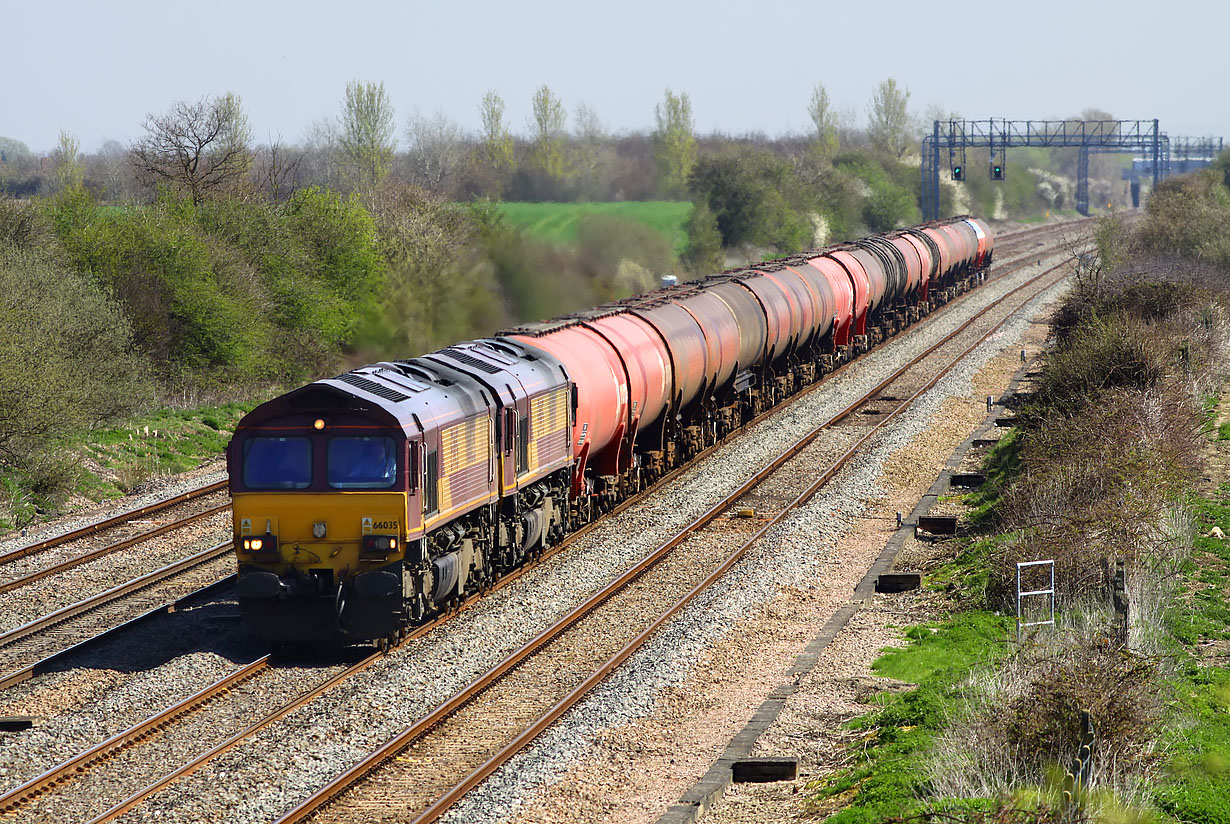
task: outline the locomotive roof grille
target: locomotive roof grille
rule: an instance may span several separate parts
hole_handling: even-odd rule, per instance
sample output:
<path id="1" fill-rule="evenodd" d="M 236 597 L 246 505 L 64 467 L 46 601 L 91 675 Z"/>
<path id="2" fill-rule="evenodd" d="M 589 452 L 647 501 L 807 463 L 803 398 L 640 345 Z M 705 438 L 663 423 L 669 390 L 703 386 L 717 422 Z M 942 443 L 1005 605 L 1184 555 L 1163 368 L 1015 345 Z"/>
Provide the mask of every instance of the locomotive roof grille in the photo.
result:
<path id="1" fill-rule="evenodd" d="M 409 400 L 410 396 L 353 373 L 348 373 L 337 376 L 336 380 L 346 383 L 389 401 L 397 403 Z"/>
<path id="2" fill-rule="evenodd" d="M 460 363 L 479 369 L 489 374 L 498 374 L 504 371 L 503 367 L 492 364 L 482 360 L 457 347 L 449 347 L 440 352 L 449 356 Z"/>

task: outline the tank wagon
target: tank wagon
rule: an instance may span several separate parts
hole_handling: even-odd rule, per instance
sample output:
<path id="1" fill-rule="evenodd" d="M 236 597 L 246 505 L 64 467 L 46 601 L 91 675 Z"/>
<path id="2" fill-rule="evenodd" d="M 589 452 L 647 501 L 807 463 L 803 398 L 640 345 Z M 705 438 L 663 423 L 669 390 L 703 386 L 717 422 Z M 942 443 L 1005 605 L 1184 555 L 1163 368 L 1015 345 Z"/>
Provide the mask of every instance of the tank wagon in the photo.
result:
<path id="1" fill-rule="evenodd" d="M 995 238 L 984 222 L 968 215 L 737 269 L 405 360 L 377 363 L 309 384 L 259 406 L 240 422 L 228 449 L 240 605 L 246 626 L 255 634 L 276 643 L 384 644 L 410 627 L 478 592 L 824 374 L 889 337 L 979 281 L 991 263 Z"/>

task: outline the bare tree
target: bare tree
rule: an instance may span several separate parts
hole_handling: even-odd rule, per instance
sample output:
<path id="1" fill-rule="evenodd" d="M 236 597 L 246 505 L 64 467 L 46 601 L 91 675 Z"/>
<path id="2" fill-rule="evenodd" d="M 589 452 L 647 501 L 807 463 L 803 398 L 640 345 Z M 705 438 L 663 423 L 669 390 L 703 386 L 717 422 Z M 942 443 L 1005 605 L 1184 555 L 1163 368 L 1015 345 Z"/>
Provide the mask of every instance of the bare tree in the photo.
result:
<path id="1" fill-rule="evenodd" d="M 394 109 L 383 83 L 361 83 L 357 80 L 348 83 L 343 106 L 343 114 L 339 123 L 338 142 L 346 175 L 354 187 L 368 190 L 375 187 L 390 171 L 396 146 L 394 134 Z"/>
<path id="2" fill-rule="evenodd" d="M 580 140 L 597 141 L 607 139 L 607 131 L 595 109 L 583 102 L 575 107 L 573 117 L 575 134 Z"/>
<path id="3" fill-rule="evenodd" d="M 339 163 L 341 153 L 339 148 L 337 119 L 332 117 L 323 117 L 312 122 L 305 130 L 302 143 L 303 153 L 300 171 L 304 179 L 325 187 L 336 190 L 341 190 L 342 175 Z"/>
<path id="4" fill-rule="evenodd" d="M 145 135 L 130 147 L 130 161 L 139 178 L 147 185 L 164 182 L 187 193 L 195 204 L 199 204 L 212 191 L 224 188 L 243 180 L 251 167 L 250 130 L 239 96 L 230 92 L 210 98 L 206 96 L 195 102 L 178 101 L 166 114 L 148 116 L 144 125 Z"/>
<path id="5" fill-rule="evenodd" d="M 297 187 L 294 183 L 304 159 L 304 151 L 285 146 L 279 136 L 259 151 L 256 161 L 257 165 L 257 176 L 261 184 L 269 194 L 270 200 L 276 203 L 283 199 L 283 190 L 287 188 L 286 195 L 290 196 Z"/>
<path id="6" fill-rule="evenodd" d="M 138 195 L 138 188 L 131 165 L 128 161 L 128 151 L 122 144 L 113 139 L 107 139 L 98 151 L 84 158 L 85 176 L 89 186 L 101 201 L 112 202 L 135 199 Z"/>
<path id="7" fill-rule="evenodd" d="M 410 147 L 409 161 L 414 178 L 433 191 L 441 193 L 460 168 L 465 158 L 465 137 L 460 126 L 441 111 L 437 111 L 433 116 L 426 117 L 416 113 L 410 116 L 407 127 L 407 135 Z"/>
<path id="8" fill-rule="evenodd" d="M 913 145 L 908 112 L 909 91 L 898 85 L 895 79 L 891 77 L 879 84 L 868 109 L 869 123 L 869 135 L 873 146 L 898 158 L 903 158 Z"/>
<path id="9" fill-rule="evenodd" d="M 579 192 L 590 199 L 604 199 L 609 191 L 617 159 L 613 142 L 595 109 L 584 103 L 580 103 L 574 109 L 573 120 L 574 124 L 573 163 L 578 178 Z"/>

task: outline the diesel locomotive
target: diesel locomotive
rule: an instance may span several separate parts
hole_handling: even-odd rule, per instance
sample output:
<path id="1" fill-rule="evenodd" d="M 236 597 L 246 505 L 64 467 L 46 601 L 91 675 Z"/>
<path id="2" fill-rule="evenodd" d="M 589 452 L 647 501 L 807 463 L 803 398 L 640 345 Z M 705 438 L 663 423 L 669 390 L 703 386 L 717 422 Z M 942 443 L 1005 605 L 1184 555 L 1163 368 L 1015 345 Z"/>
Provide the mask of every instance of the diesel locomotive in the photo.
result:
<path id="1" fill-rule="evenodd" d="M 384 644 L 415 624 L 473 595 L 795 392 L 977 283 L 991 263 L 995 237 L 983 221 L 966 215 L 742 268 L 404 360 L 377 363 L 301 387 L 256 408 L 239 423 L 227 453 L 238 569 L 238 598 L 245 624 L 255 634 L 276 643 Z"/>

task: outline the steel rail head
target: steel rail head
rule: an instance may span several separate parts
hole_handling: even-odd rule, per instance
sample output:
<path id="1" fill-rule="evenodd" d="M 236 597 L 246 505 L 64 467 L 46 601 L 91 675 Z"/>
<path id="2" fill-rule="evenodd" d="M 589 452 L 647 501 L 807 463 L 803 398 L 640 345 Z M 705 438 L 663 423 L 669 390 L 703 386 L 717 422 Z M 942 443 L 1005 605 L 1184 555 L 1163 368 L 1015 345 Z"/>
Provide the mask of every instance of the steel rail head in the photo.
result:
<path id="1" fill-rule="evenodd" d="M 126 511 L 99 521 L 42 541 L 38 541 L 0 555 L 0 564 L 4 564 L 33 553 L 54 547 L 133 519 L 142 517 L 192 499 L 223 490 L 227 485 L 227 480 L 220 480 L 197 488 L 165 500 Z"/>
<path id="2" fill-rule="evenodd" d="M 100 548 L 95 549 L 46 568 L 0 584 L 0 594 L 28 585 L 42 579 L 76 567 L 87 562 L 152 539 L 230 509 L 230 504 L 226 503 L 190 515 L 170 523 L 161 525 Z"/>

